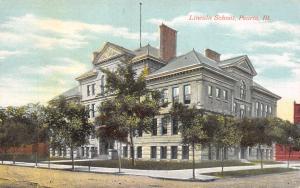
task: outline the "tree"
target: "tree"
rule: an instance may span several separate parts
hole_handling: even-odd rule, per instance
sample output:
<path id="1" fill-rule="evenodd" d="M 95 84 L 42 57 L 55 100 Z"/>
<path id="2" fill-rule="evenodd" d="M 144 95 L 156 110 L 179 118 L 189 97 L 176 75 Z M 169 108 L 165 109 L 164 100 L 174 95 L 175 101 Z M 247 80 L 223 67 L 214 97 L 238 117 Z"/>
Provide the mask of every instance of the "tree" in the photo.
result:
<path id="1" fill-rule="evenodd" d="M 281 118 L 273 118 L 272 120 L 271 118 L 270 124 L 272 127 L 272 135 L 277 144 L 279 144 L 285 148 L 285 150 L 288 150 L 288 157 L 287 164 L 287 168 L 289 168 L 290 158 L 292 151 L 299 151 L 300 149 L 299 141 L 300 135 L 300 131 L 299 127 L 295 125 L 288 121 L 280 119 Z"/>
<path id="2" fill-rule="evenodd" d="M 33 151 L 35 154 L 35 164 L 37 167 L 38 157 L 38 151 L 39 143 L 41 142 L 45 142 L 47 139 L 47 130 L 45 124 L 44 125 L 45 119 L 44 107 L 42 105 L 38 104 L 30 104 L 26 106 L 26 118 L 28 122 L 27 131 L 30 136 L 28 139 L 29 139 L 30 144 L 32 144 Z"/>
<path id="3" fill-rule="evenodd" d="M 226 149 L 233 147 L 239 144 L 241 140 L 240 134 L 241 134 L 240 130 L 239 130 L 234 118 L 230 116 L 224 114 L 222 115 L 212 115 L 215 116 L 211 118 L 218 121 L 214 121 L 217 125 L 214 126 L 215 128 L 213 136 L 213 144 L 215 144 L 216 148 L 221 149 L 221 173 L 223 176 L 224 164 L 224 160 Z"/>
<path id="4" fill-rule="evenodd" d="M 133 139 L 137 131 L 142 131 L 146 132 L 150 131 L 153 119 L 155 115 L 159 114 L 160 105 L 160 96 L 159 92 L 150 90 L 146 88 L 145 76 L 144 72 L 140 75 L 136 75 L 135 71 L 132 69 L 132 65 L 125 65 L 123 66 L 119 66 L 115 72 L 105 69 L 101 69 L 102 72 L 106 74 L 106 94 L 112 96 L 112 98 L 102 103 L 103 108 L 100 107 L 100 116 L 104 125 L 106 125 L 107 129 L 119 134 L 115 134 L 117 140 L 122 140 L 124 133 L 127 134 L 128 142 L 131 147 L 132 165 L 135 166 L 134 141 Z M 107 111 L 106 107 L 110 108 L 110 112 Z M 120 136 L 119 133 L 122 133 Z"/>
<path id="5" fill-rule="evenodd" d="M 78 147 L 87 143 L 88 143 L 88 137 L 92 132 L 94 127 L 88 120 L 88 112 L 83 105 L 71 101 L 67 101 L 64 97 L 60 96 L 59 99 L 51 101 L 49 104 L 49 108 L 47 111 L 48 115 L 45 117 L 50 118 L 46 121 L 51 135 L 50 139 L 56 144 L 60 146 L 65 146 L 69 147 L 71 152 L 72 165 L 72 169 L 74 172 L 74 148 Z"/>
<path id="6" fill-rule="evenodd" d="M 6 132 L 5 127 L 2 125 L 4 125 L 4 121 L 5 121 L 7 117 L 6 116 L 5 111 L 4 109 L 0 109 L 0 144 L 1 160 L 3 165 L 3 161 L 4 153 L 6 153 L 6 147 L 7 149 L 6 144 L 7 146 L 6 134 L 5 136 Z"/>
<path id="7" fill-rule="evenodd" d="M 204 115 L 203 111 L 197 109 L 194 105 L 191 109 L 187 106 L 180 103 L 175 103 L 172 108 L 170 113 L 172 117 L 176 118 L 180 121 L 181 125 L 179 129 L 181 131 L 182 139 L 182 143 L 187 145 L 191 145 L 192 147 L 193 159 L 193 179 L 195 179 L 195 149 L 196 145 L 204 144 L 208 143 L 207 130 L 203 129 L 205 128 L 206 118 Z"/>
<path id="8" fill-rule="evenodd" d="M 256 145 L 257 145 L 260 153 L 260 157 L 261 169 L 263 169 L 263 159 L 262 148 L 260 148 L 264 145 L 271 146 L 274 140 L 274 138 L 272 135 L 272 127 L 270 124 L 270 119 L 266 118 L 255 118 L 251 119 L 247 118 L 243 118 L 238 122 L 241 132 L 242 136 L 241 141 L 241 146 L 244 147 L 252 147 Z"/>
<path id="9" fill-rule="evenodd" d="M 3 128 L 4 132 L 2 135 L 2 139 L 5 140 L 4 147 L 7 148 L 11 149 L 12 152 L 13 150 L 13 162 L 15 165 L 16 157 L 16 153 L 18 148 L 29 143 L 29 138 L 30 136 L 27 131 L 28 126 L 27 120 L 25 114 L 26 110 L 27 109 L 23 106 L 19 107 L 8 107 L 6 110 L 6 119 L 2 124 L 2 130 Z"/>

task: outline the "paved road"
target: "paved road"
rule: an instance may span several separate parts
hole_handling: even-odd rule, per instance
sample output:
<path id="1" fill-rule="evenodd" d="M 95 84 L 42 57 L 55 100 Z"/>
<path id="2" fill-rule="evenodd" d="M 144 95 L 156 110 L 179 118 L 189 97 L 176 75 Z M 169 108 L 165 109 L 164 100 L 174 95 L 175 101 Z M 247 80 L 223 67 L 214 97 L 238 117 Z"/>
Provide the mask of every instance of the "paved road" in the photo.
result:
<path id="1" fill-rule="evenodd" d="M 176 180 L 187 180 L 191 179 L 192 175 L 192 169 L 174 170 L 150 170 L 128 169 L 122 169 L 122 174 L 126 175 L 145 176 L 154 178 L 158 178 Z M 212 176 L 203 175 L 204 173 L 219 172 L 221 171 L 221 167 L 215 167 L 211 168 L 206 168 L 196 169 L 196 179 L 200 181 L 211 181 L 217 179 L 216 177 Z M 118 173 L 119 169 L 117 168 L 93 167 L 89 168 L 86 166 L 75 166 L 76 171 L 88 172 L 87 171 L 99 173 Z M 260 164 L 252 166 L 239 166 L 225 167 L 223 171 L 234 171 L 239 170 L 256 169 L 260 169 Z M 51 164 L 51 169 L 71 170 L 71 165 Z M 273 164 L 271 165 L 264 165 L 264 168 L 268 168 L 281 167 L 285 168 L 287 164 Z M 35 163 L 16 162 L 16 166 L 27 166 L 34 167 Z M 290 168 L 300 169 L 300 162 L 294 162 L 290 164 Z M 48 168 L 48 163 L 38 163 L 38 168 Z M 4 164 L 13 164 L 13 161 L 4 161 Z"/>

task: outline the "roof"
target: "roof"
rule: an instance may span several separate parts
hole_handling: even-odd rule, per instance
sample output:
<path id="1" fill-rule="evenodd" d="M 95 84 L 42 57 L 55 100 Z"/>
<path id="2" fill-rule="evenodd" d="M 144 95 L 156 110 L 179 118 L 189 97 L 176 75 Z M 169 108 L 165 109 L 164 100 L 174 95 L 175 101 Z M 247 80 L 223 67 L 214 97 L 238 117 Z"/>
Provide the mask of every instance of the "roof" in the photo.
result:
<path id="1" fill-rule="evenodd" d="M 135 55 L 134 54 L 134 52 L 133 51 L 118 45 L 110 42 L 105 42 L 107 43 L 103 46 L 110 45 L 118 49 L 127 53 Z"/>
<path id="2" fill-rule="evenodd" d="M 76 86 L 64 92 L 58 96 L 54 97 L 52 100 L 58 99 L 59 96 L 63 96 L 68 99 L 68 98 L 79 97 L 81 96 L 81 94 L 79 90 L 79 86 Z"/>
<path id="3" fill-rule="evenodd" d="M 152 56 L 156 58 L 160 58 L 160 53 L 159 49 L 156 48 L 151 46 L 152 45 L 147 44 L 149 45 L 147 45 L 135 50 L 134 52 L 136 56 L 141 56 L 148 55 Z"/>
<path id="4" fill-rule="evenodd" d="M 219 66 L 223 68 L 228 67 L 235 66 L 248 73 L 252 75 L 253 76 L 257 75 L 257 73 L 250 60 L 247 55 L 243 55 L 239 56 L 231 58 L 224 60 L 219 63 Z M 243 67 L 239 66 L 242 62 L 246 62 L 246 63 L 248 67 Z"/>
<path id="5" fill-rule="evenodd" d="M 246 55 L 242 55 L 240 56 L 239 56 L 231 58 L 224 60 L 223 59 L 220 63 L 221 67 L 223 65 L 229 65 L 233 64 L 242 60 L 246 57 Z"/>
<path id="6" fill-rule="evenodd" d="M 270 95 L 277 99 L 281 99 L 281 97 L 277 95 L 265 88 L 259 84 L 253 81 L 253 89 L 258 89 L 258 90 Z"/>
<path id="7" fill-rule="evenodd" d="M 202 65 L 204 64 L 219 70 L 219 71 L 223 71 L 222 69 L 218 67 L 218 63 L 217 62 L 206 57 L 200 53 L 199 53 L 194 50 L 191 51 L 185 54 L 174 58 L 165 66 L 159 69 L 151 74 L 149 75 L 154 75 L 164 73 L 178 69 L 184 68 L 185 67 L 189 67 L 195 65 Z"/>
<path id="8" fill-rule="evenodd" d="M 98 74 L 96 71 L 92 70 L 91 70 L 87 72 L 86 72 L 75 79 L 78 81 L 80 81 L 80 80 L 95 76 L 99 75 Z"/>

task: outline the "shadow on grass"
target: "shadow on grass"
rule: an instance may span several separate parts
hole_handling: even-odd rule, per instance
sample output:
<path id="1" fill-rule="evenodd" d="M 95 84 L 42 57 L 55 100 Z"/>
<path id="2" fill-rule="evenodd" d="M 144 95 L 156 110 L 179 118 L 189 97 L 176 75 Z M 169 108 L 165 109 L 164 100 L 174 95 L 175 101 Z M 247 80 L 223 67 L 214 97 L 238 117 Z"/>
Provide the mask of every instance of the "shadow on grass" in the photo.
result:
<path id="1" fill-rule="evenodd" d="M 137 160 L 136 162 L 136 166 L 132 166 L 131 164 L 131 160 L 127 160 L 123 159 L 122 162 L 122 168 L 131 169 L 135 169 L 156 170 L 173 170 L 188 169 L 192 169 L 192 162 L 187 162 L 159 161 L 145 161 Z M 118 160 L 100 160 L 98 161 L 77 161 L 76 160 L 75 165 L 85 166 L 100 167 L 114 168 L 118 168 Z M 196 168 L 202 168 L 219 167 L 220 165 L 220 161 L 202 161 L 204 162 L 199 162 L 195 164 Z M 224 162 L 224 166 L 249 166 L 254 165 L 251 163 L 243 163 L 239 161 L 235 160 L 229 160 Z M 70 165 L 73 163 L 69 162 L 60 162 L 56 164 L 61 164 Z"/>
<path id="2" fill-rule="evenodd" d="M 207 175 L 221 177 L 221 178 L 232 177 L 243 177 L 259 175 L 267 174 L 282 173 L 294 171 L 298 171 L 296 169 L 288 168 L 267 168 L 263 169 L 252 169 L 248 170 L 230 171 L 224 171 L 222 176 L 221 172 L 205 173 L 202 175 Z"/>

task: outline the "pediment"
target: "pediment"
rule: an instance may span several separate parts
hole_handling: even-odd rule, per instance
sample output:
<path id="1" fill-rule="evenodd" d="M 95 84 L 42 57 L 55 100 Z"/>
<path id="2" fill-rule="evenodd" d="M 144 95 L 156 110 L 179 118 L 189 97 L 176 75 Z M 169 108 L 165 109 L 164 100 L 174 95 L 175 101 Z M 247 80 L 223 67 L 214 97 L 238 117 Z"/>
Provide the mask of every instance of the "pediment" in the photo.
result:
<path id="1" fill-rule="evenodd" d="M 98 56 L 97 60 L 98 58 L 98 62 L 101 62 L 115 57 L 123 54 L 123 52 L 122 51 L 115 48 L 111 46 L 106 46 L 108 47 L 104 48 L 99 52 Z"/>
<path id="2" fill-rule="evenodd" d="M 237 67 L 246 72 L 250 74 L 251 75 L 255 76 L 257 74 L 251 62 L 247 56 L 245 58 L 240 61 L 240 62 L 236 64 Z"/>

